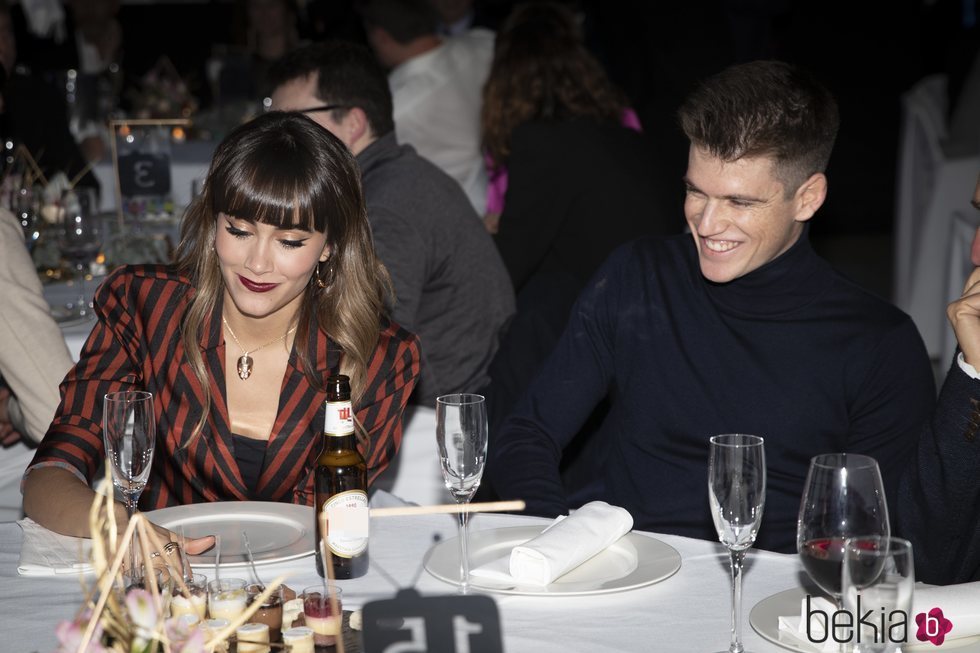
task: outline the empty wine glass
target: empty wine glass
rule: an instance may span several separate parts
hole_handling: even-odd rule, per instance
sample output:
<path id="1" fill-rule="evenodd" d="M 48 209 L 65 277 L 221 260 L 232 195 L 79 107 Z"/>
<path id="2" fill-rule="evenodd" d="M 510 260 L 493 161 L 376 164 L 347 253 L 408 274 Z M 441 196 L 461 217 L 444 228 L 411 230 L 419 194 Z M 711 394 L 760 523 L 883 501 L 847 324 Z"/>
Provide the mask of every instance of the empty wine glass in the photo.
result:
<path id="1" fill-rule="evenodd" d="M 98 254 L 102 245 L 101 231 L 97 214 L 94 190 L 89 188 L 77 188 L 66 192 L 63 197 L 64 223 L 58 242 L 59 249 L 62 255 L 75 269 L 78 285 L 79 296 L 69 307 L 71 317 L 92 317 L 87 289 L 88 267 Z"/>
<path id="2" fill-rule="evenodd" d="M 711 512 L 720 542 L 729 549 L 732 580 L 731 589 L 731 638 L 728 653 L 740 653 L 744 650 L 740 639 L 742 565 L 746 550 L 752 546 L 756 538 L 764 510 L 766 487 L 766 470 L 764 440 L 758 436 L 743 434 L 722 434 L 710 438 L 708 485 Z"/>
<path id="3" fill-rule="evenodd" d="M 488 428 L 485 397 L 474 394 L 451 394 L 437 397 L 437 442 L 445 485 L 457 503 L 469 503 L 480 484 L 485 464 L 487 450 Z M 466 593 L 469 588 L 469 567 L 467 545 L 467 513 L 460 512 L 459 521 L 461 592 Z"/>
<path id="4" fill-rule="evenodd" d="M 842 599 L 844 607 L 853 615 L 862 615 L 870 611 L 875 615 L 881 615 L 880 619 L 856 620 L 854 651 L 858 653 L 890 653 L 897 650 L 906 637 L 915 581 L 912 546 L 908 540 L 892 537 L 872 536 L 849 538 L 845 542 L 842 572 Z"/>
<path id="5" fill-rule="evenodd" d="M 852 537 L 867 536 L 889 537 L 890 533 L 889 519 L 881 475 L 876 460 L 866 455 L 836 453 L 819 455 L 811 459 L 798 519 L 797 546 L 804 568 L 815 583 L 834 598 L 839 610 L 841 607 L 841 582 L 845 540 Z"/>
<path id="6" fill-rule="evenodd" d="M 103 439 L 114 485 L 121 493 L 130 519 L 135 513 L 139 497 L 146 485 L 150 472 L 155 443 L 155 418 L 152 393 L 142 391 L 120 391 L 106 394 L 104 400 L 103 427 Z M 137 570 L 135 533 L 130 545 L 130 569 Z"/>

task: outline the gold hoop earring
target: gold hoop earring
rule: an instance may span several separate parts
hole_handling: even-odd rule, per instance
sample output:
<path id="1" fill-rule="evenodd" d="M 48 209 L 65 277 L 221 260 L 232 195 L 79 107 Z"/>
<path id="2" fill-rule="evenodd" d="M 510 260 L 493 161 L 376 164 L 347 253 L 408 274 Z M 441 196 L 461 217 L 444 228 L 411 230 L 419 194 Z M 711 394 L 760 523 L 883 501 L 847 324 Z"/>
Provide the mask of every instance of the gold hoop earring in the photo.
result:
<path id="1" fill-rule="evenodd" d="M 322 262 L 318 262 L 315 268 L 315 280 L 316 284 L 320 289 L 324 289 L 329 286 L 333 279 L 333 267 L 330 263 L 330 259 L 328 257 L 327 261 Z M 321 263 L 327 263 L 328 265 L 325 276 L 326 280 L 320 276 L 320 267 Z"/>

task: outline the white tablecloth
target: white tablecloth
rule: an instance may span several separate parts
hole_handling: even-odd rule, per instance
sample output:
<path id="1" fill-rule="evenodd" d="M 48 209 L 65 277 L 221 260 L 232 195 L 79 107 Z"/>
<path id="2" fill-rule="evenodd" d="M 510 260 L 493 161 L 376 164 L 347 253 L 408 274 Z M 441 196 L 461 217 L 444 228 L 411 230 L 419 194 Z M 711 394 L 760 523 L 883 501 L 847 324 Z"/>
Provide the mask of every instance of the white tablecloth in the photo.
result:
<path id="1" fill-rule="evenodd" d="M 592 653 L 622 653 L 626 651 L 706 651 L 727 649 L 729 633 L 729 577 L 727 552 L 715 543 L 674 536 L 657 536 L 680 552 L 684 562 L 677 574 L 660 583 L 627 592 L 577 597 L 560 597 L 493 595 L 500 611 L 506 651 L 510 653 L 588 651 Z M 55 623 L 73 616 L 80 602 L 80 587 L 77 578 L 23 578 L 15 572 L 22 535 L 16 523 L 0 524 L 0 582 L 5 590 L 0 597 L 0 625 L 4 651 L 50 651 L 56 649 Z M 413 586 L 424 595 L 451 594 L 454 588 L 419 570 L 436 534 L 446 539 L 456 534 L 455 516 L 437 516 L 373 519 L 370 549 L 372 570 L 362 578 L 341 582 L 346 608 L 356 608 L 371 600 L 390 598 L 397 588 L 378 571 L 379 566 L 401 586 Z M 747 623 L 752 605 L 772 594 L 796 586 L 800 567 L 797 556 L 751 551 L 744 579 L 744 639 L 747 649 L 759 653 L 784 650 L 760 638 Z M 302 559 L 260 567 L 260 573 L 268 580 L 283 572 L 291 575 L 288 584 L 297 589 L 320 582 L 310 556 Z M 475 529 L 546 523 L 528 516 L 476 515 L 470 525 Z"/>

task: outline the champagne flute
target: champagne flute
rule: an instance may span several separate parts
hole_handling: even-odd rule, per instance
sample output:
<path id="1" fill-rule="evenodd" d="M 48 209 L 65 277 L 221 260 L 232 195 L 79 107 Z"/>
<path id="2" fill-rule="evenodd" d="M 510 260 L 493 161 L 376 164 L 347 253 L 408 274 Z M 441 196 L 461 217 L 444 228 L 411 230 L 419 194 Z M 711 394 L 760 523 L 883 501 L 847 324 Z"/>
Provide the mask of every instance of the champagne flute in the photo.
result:
<path id="1" fill-rule="evenodd" d="M 469 503 L 480 484 L 487 454 L 488 428 L 485 397 L 474 394 L 452 394 L 437 397 L 437 442 L 445 485 L 457 503 Z M 460 511 L 459 523 L 461 592 L 465 594 L 469 589 L 469 566 L 467 544 L 467 532 L 468 514 Z"/>
<path id="2" fill-rule="evenodd" d="M 899 648 L 901 641 L 893 641 L 893 637 L 904 639 L 907 634 L 908 618 L 911 612 L 914 582 L 914 568 L 911 542 L 897 537 L 870 536 L 849 538 L 845 541 L 841 583 L 843 604 L 852 615 L 861 615 L 870 610 L 883 616 L 881 620 L 858 621 L 855 627 L 857 637 L 854 651 L 858 653 L 891 653 Z M 900 616 L 906 622 L 900 633 L 891 631 L 893 615 Z"/>
<path id="3" fill-rule="evenodd" d="M 728 653 L 741 653 L 744 649 L 740 639 L 742 565 L 746 550 L 752 546 L 756 538 L 764 510 L 766 486 L 766 470 L 764 440 L 759 436 L 743 434 L 722 434 L 710 438 L 708 485 L 711 512 L 720 542 L 729 549 L 732 580 L 731 589 L 731 638 Z"/>
<path id="4" fill-rule="evenodd" d="M 102 244 L 100 227 L 98 223 L 98 217 L 95 213 L 95 190 L 88 188 L 67 191 L 63 198 L 65 212 L 63 229 L 58 240 L 59 249 L 63 257 L 71 263 L 75 269 L 78 282 L 79 295 L 74 304 L 70 306 L 72 317 L 92 317 L 87 289 L 86 277 L 88 273 L 87 267 L 99 253 Z"/>
<path id="5" fill-rule="evenodd" d="M 841 582 L 846 538 L 862 536 L 890 536 L 890 529 L 888 513 L 880 470 L 875 459 L 865 455 L 840 453 L 819 455 L 811 459 L 798 517 L 797 546 L 804 568 L 815 583 L 833 598 L 839 610 L 842 606 Z"/>
<path id="6" fill-rule="evenodd" d="M 142 391 L 120 391 L 106 394 L 104 398 L 103 429 L 103 439 L 114 485 L 122 493 L 128 516 L 132 518 L 136 511 L 138 500 L 148 480 L 155 444 L 156 427 L 152 393 Z M 137 571 L 135 531 L 130 546 L 130 570 Z"/>

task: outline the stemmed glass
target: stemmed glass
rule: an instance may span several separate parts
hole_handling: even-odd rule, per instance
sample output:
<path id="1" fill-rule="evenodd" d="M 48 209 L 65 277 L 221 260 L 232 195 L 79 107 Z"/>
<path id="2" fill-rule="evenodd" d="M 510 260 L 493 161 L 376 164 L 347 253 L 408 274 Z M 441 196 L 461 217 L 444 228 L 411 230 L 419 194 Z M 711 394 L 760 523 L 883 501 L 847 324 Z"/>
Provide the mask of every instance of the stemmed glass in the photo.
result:
<path id="1" fill-rule="evenodd" d="M 155 418 L 152 393 L 143 391 L 121 391 L 106 394 L 104 400 L 103 427 L 103 439 L 114 485 L 122 493 L 128 515 L 131 519 L 136 511 L 138 500 L 147 482 L 151 467 L 156 435 Z M 138 569 L 137 563 L 135 533 L 130 548 L 130 568 L 135 573 Z"/>
<path id="2" fill-rule="evenodd" d="M 841 584 L 845 542 L 848 538 L 870 536 L 888 537 L 890 533 L 889 519 L 881 475 L 876 460 L 866 455 L 836 453 L 819 455 L 811 459 L 798 519 L 797 546 L 804 568 L 815 583 L 834 598 L 837 607 L 841 610 Z"/>
<path id="3" fill-rule="evenodd" d="M 71 317 L 90 317 L 89 300 L 86 285 L 87 267 L 97 256 L 102 245 L 101 232 L 96 213 L 95 195 L 93 189 L 85 188 L 77 188 L 65 193 L 63 200 L 65 213 L 63 229 L 58 240 L 59 249 L 63 257 L 74 266 L 78 280 L 79 296 L 71 308 Z"/>
<path id="4" fill-rule="evenodd" d="M 766 488 L 766 471 L 764 441 L 760 436 L 741 434 L 722 434 L 710 438 L 708 486 L 711 512 L 720 542 L 729 549 L 732 580 L 731 640 L 728 653 L 740 653 L 744 650 L 740 638 L 742 565 L 746 550 L 752 546 L 756 538 L 763 514 Z"/>
<path id="5" fill-rule="evenodd" d="M 863 615 L 867 610 L 881 615 L 881 622 L 876 619 L 869 622 L 859 620 L 854 628 L 861 634 L 853 651 L 871 653 L 890 653 L 898 649 L 902 642 L 892 640 L 892 615 L 906 620 L 911 611 L 914 582 L 914 570 L 912 546 L 908 540 L 894 537 L 872 536 L 849 538 L 845 542 L 842 574 L 842 602 L 852 615 Z M 901 635 L 907 635 L 907 625 L 901 631 Z"/>
<path id="6" fill-rule="evenodd" d="M 484 397 L 476 394 L 451 394 L 437 397 L 437 442 L 445 485 L 457 503 L 469 503 L 480 484 L 486 459 L 488 435 L 487 411 Z M 461 593 L 467 593 L 469 588 L 469 566 L 467 544 L 467 532 L 468 514 L 460 511 L 459 518 Z"/>

